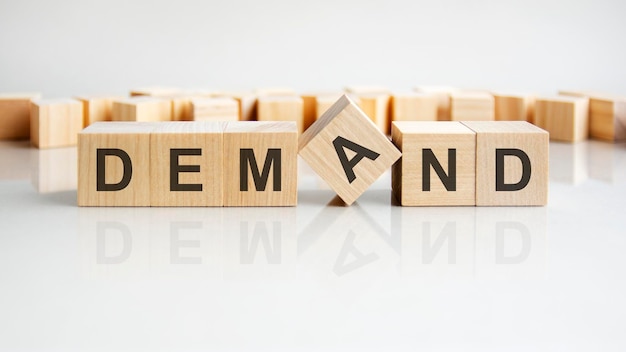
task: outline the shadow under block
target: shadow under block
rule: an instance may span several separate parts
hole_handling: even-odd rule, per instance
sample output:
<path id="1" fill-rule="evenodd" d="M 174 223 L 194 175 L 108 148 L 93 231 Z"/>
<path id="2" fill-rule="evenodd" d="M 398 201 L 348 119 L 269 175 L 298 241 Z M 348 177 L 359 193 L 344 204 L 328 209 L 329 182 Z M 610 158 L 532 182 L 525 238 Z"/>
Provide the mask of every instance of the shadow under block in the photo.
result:
<path id="1" fill-rule="evenodd" d="M 471 121 L 462 123 L 476 133 L 476 206 L 542 206 L 547 204 L 548 194 L 549 166 L 549 136 L 547 132 L 527 122 L 519 121 Z"/>
<path id="2" fill-rule="evenodd" d="M 112 108 L 112 121 L 119 121 L 152 122 L 171 121 L 172 117 L 172 104 L 170 100 L 166 99 L 147 96 L 138 96 L 114 101 Z"/>
<path id="3" fill-rule="evenodd" d="M 193 121 L 239 121 L 239 104 L 235 99 L 223 97 L 225 98 L 197 98 L 191 100 L 191 117 Z"/>
<path id="4" fill-rule="evenodd" d="M 392 190 L 397 200 L 404 206 L 472 206 L 476 204 L 475 196 L 476 182 L 476 133 L 461 123 L 449 121 L 401 121 L 392 123 L 392 142 L 402 151 L 402 156 L 394 165 L 392 169 Z"/>
<path id="5" fill-rule="evenodd" d="M 351 204 L 399 158 L 402 153 L 379 130 L 370 119 L 351 99 L 344 95 L 309 128 L 301 137 L 299 141 L 299 150 L 302 157 L 321 178 L 333 189 L 346 204 Z"/>
<path id="6" fill-rule="evenodd" d="M 226 123 L 222 122 L 160 122 L 150 135 L 150 206 L 223 206 L 223 133 Z"/>
<path id="7" fill-rule="evenodd" d="M 453 121 L 490 121 L 494 120 L 494 98 L 490 93 L 474 92 L 459 92 L 450 94 L 450 119 Z"/>
<path id="8" fill-rule="evenodd" d="M 438 117 L 438 97 L 434 94 L 414 93 L 393 94 L 391 100 L 391 121 L 437 121 Z"/>
<path id="9" fill-rule="evenodd" d="M 95 122 L 108 121 L 112 121 L 112 109 L 113 101 L 116 100 L 123 99 L 122 97 L 104 96 L 81 96 L 75 98 L 83 103 L 83 126 L 86 127 Z"/>
<path id="10" fill-rule="evenodd" d="M 261 121 L 257 122 L 228 122 L 224 132 L 224 206 L 295 206 L 297 202 L 297 160 L 298 134 L 295 122 L 274 122 Z"/>
<path id="11" fill-rule="evenodd" d="M 359 102 L 359 106 L 362 110 L 374 123 L 383 134 L 390 134 L 390 118 L 389 113 L 390 95 L 386 94 L 358 94 Z"/>
<path id="12" fill-rule="evenodd" d="M 304 131 L 304 108 L 302 98 L 294 95 L 295 96 L 259 96 L 257 106 L 257 117 L 258 121 L 291 121 L 296 122 L 298 135 Z"/>
<path id="13" fill-rule="evenodd" d="M 0 94 L 0 140 L 11 139 L 28 139 L 30 135 L 30 123 L 31 101 L 40 98 L 40 94 L 36 93 L 17 93 L 15 94 Z"/>
<path id="14" fill-rule="evenodd" d="M 78 206 L 150 206 L 150 181 L 151 177 L 150 158 L 150 136 L 158 124 L 135 122 L 101 122 L 90 125 L 81 132 L 78 137 Z"/>
<path id="15" fill-rule="evenodd" d="M 83 127 L 83 106 L 81 102 L 71 99 L 60 99 L 56 100 L 36 100 L 31 102 L 30 125 L 31 144 L 36 147 L 41 149 L 46 148 L 68 146 L 73 146 L 77 144 L 77 136 Z"/>
<path id="16" fill-rule="evenodd" d="M 495 120 L 500 121 L 527 121 L 533 123 L 534 107 L 534 97 L 529 95 L 494 94 Z"/>
<path id="17" fill-rule="evenodd" d="M 437 121 L 450 121 L 450 95 L 458 90 L 452 87 L 444 86 L 419 86 L 413 89 L 418 93 L 427 94 L 434 94 L 437 98 L 438 102 L 437 106 Z"/>
<path id="18" fill-rule="evenodd" d="M 535 125 L 544 129 L 549 132 L 551 140 L 571 142 L 586 140 L 589 134 L 589 121 L 588 117 L 589 103 L 588 98 L 584 98 L 565 96 L 547 98 L 537 98 L 535 105 Z"/>

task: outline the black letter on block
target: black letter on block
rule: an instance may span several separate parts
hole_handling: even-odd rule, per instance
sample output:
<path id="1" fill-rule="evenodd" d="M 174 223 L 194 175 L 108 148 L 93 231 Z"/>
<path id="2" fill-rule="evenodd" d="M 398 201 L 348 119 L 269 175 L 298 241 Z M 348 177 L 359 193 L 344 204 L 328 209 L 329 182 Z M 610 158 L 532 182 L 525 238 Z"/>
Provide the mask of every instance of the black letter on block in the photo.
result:
<path id="1" fill-rule="evenodd" d="M 179 184 L 179 172 L 200 172 L 200 165 L 179 165 L 179 156 L 182 155 L 201 156 L 201 149 L 194 148 L 192 149 L 170 149 L 170 191 L 202 191 L 202 184 Z"/>
<path id="2" fill-rule="evenodd" d="M 456 191 L 456 149 L 448 149 L 448 174 L 446 174 L 438 160 L 431 149 L 423 149 L 422 156 L 422 175 L 423 191 L 430 191 L 430 167 L 431 165 L 445 187 L 447 191 Z"/>
<path id="3" fill-rule="evenodd" d="M 531 174 L 531 165 L 529 157 L 524 151 L 517 149 L 496 149 L 496 191 L 517 191 L 526 187 L 530 180 Z M 522 175 L 519 182 L 512 184 L 505 184 L 504 177 L 504 156 L 516 156 L 522 162 Z"/>
<path id="4" fill-rule="evenodd" d="M 97 154 L 97 161 L 96 165 L 97 177 L 97 191 L 118 191 L 127 187 L 131 181 L 132 175 L 132 164 L 129 155 L 124 151 L 120 149 L 112 149 L 100 148 L 96 150 Z M 111 184 L 107 184 L 106 181 L 105 160 L 107 155 L 116 156 L 123 162 L 123 176 L 119 183 Z"/>
<path id="5" fill-rule="evenodd" d="M 265 191 L 269 175 L 270 169 L 274 163 L 273 176 L 273 191 L 281 191 L 281 149 L 273 149 L 269 148 L 266 157 L 262 173 L 260 173 L 253 149 L 240 149 L 240 191 L 248 191 L 248 164 L 250 168 L 254 182 L 256 191 Z"/>
<path id="6" fill-rule="evenodd" d="M 352 183 L 356 178 L 353 168 L 365 157 L 371 160 L 376 160 L 380 154 L 344 138 L 338 135 L 333 142 L 333 144 L 349 183 Z M 352 159 L 348 160 L 344 150 L 345 147 L 355 152 L 356 154 Z"/>

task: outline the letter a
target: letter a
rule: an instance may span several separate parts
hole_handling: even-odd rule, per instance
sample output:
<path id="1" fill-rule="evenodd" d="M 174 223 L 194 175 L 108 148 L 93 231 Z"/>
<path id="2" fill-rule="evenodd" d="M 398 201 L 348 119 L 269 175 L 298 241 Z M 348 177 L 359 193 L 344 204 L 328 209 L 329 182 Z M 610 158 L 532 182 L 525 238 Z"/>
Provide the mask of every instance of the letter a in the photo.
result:
<path id="1" fill-rule="evenodd" d="M 353 168 L 365 157 L 373 161 L 377 159 L 380 154 L 344 138 L 338 135 L 333 142 L 333 144 L 349 183 L 352 183 L 356 178 Z M 347 148 L 355 152 L 356 154 L 352 159 L 348 160 L 347 156 L 343 148 Z"/>

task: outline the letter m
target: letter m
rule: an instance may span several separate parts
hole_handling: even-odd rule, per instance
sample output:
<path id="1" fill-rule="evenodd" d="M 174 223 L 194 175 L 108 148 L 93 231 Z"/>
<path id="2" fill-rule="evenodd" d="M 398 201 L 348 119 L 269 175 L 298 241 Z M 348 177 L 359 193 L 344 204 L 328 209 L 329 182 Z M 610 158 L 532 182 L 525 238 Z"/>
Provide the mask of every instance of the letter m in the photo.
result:
<path id="1" fill-rule="evenodd" d="M 273 191 L 281 191 L 281 149 L 268 149 L 265 159 L 262 172 L 260 172 L 253 149 L 240 149 L 240 191 L 248 191 L 248 168 L 249 166 L 254 182 L 256 191 L 265 191 L 272 166 L 273 164 Z"/>

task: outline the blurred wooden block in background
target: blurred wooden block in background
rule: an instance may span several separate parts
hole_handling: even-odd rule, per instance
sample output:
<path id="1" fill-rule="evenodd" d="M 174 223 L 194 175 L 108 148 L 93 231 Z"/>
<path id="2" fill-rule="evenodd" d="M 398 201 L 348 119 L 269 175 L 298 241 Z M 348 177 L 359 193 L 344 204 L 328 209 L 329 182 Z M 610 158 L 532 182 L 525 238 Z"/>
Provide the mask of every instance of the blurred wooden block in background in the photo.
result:
<path id="1" fill-rule="evenodd" d="M 160 86 L 149 86 L 130 90 L 130 97 L 139 96 L 145 96 L 162 97 L 175 95 L 183 93 L 182 89 L 176 87 Z"/>
<path id="2" fill-rule="evenodd" d="M 113 101 L 123 99 L 123 97 L 115 96 L 91 95 L 86 96 L 80 96 L 75 98 L 83 104 L 83 126 L 86 127 L 95 122 L 112 121 L 112 111 Z"/>
<path id="3" fill-rule="evenodd" d="M 2 93 L 0 96 L 0 140 L 23 139 L 28 139 L 30 135 L 30 123 L 31 101 L 40 98 L 40 93 Z"/>
<path id="4" fill-rule="evenodd" d="M 172 115 L 172 104 L 169 99 L 146 96 L 137 96 L 113 101 L 112 112 L 112 120 L 117 121 L 152 122 L 171 121 Z"/>
<path id="5" fill-rule="evenodd" d="M 559 141 L 574 142 L 586 140 L 589 134 L 589 120 L 588 116 L 589 108 L 589 99 L 583 97 L 561 96 L 555 97 L 541 97 L 536 99 L 535 106 L 535 116 L 534 121 L 535 125 L 544 129 L 549 132 L 551 140 Z"/>
<path id="6" fill-rule="evenodd" d="M 448 121 L 451 119 L 450 114 L 450 95 L 453 93 L 458 91 L 458 89 L 453 87 L 447 86 L 419 86 L 414 88 L 415 92 L 426 94 L 434 94 L 437 98 L 438 103 L 437 106 L 437 119 L 440 121 Z"/>
<path id="7" fill-rule="evenodd" d="M 473 91 L 475 92 L 455 92 L 450 95 L 450 119 L 453 121 L 490 121 L 494 120 L 494 97 L 488 93 Z"/>
<path id="8" fill-rule="evenodd" d="M 336 93 L 338 94 L 333 94 L 325 95 L 327 94 L 317 96 L 316 103 L 316 120 L 320 118 L 344 93 Z M 348 93 L 348 97 L 358 106 L 360 106 L 360 99 L 356 96 Z"/>
<path id="9" fill-rule="evenodd" d="M 394 165 L 392 169 L 392 191 L 402 206 L 460 206 L 475 205 L 476 175 L 476 133 L 461 123 L 449 121 L 400 121 L 392 123 L 392 142 L 402 151 L 402 156 Z"/>
<path id="10" fill-rule="evenodd" d="M 409 93 L 397 93 L 392 95 L 391 100 L 391 121 L 437 121 L 438 117 L 438 95 L 426 93 L 411 92 Z"/>
<path id="11" fill-rule="evenodd" d="M 302 157 L 311 167 L 341 198 L 347 205 L 351 204 L 400 157 L 400 153 L 397 149 L 362 110 L 348 96 L 344 95 L 323 114 L 299 139 L 299 150 Z"/>
<path id="12" fill-rule="evenodd" d="M 286 87 L 264 87 L 260 88 L 258 88 L 253 92 L 258 96 L 297 96 L 297 93 L 292 88 Z"/>
<path id="13" fill-rule="evenodd" d="M 78 206 L 150 206 L 150 181 L 151 177 L 150 162 L 150 135 L 158 124 L 141 122 L 99 122 L 91 125 L 81 131 L 78 137 Z"/>
<path id="14" fill-rule="evenodd" d="M 221 92 L 216 96 L 235 99 L 239 105 L 239 121 L 257 121 L 257 97 L 254 93 L 250 92 Z"/>
<path id="15" fill-rule="evenodd" d="M 357 96 L 362 94 L 371 95 L 387 95 L 391 94 L 390 89 L 384 86 L 368 85 L 353 85 L 345 87 L 345 92 Z"/>
<path id="16" fill-rule="evenodd" d="M 295 122 L 283 122 L 260 121 L 256 122 L 228 122 L 224 132 L 224 206 L 295 206 L 297 202 L 297 162 L 298 134 Z"/>
<path id="17" fill-rule="evenodd" d="M 195 98 L 191 100 L 191 119 L 194 121 L 239 121 L 239 104 L 235 99 L 223 97 L 218 98 Z"/>
<path id="18" fill-rule="evenodd" d="M 223 206 L 223 134 L 226 122 L 165 122 L 158 124 L 151 134 L 150 139 L 150 206 Z"/>
<path id="19" fill-rule="evenodd" d="M 589 98 L 589 134 L 591 138 L 612 142 L 626 139 L 626 97 L 596 92 L 576 91 L 559 91 L 559 94 L 564 95 Z"/>
<path id="20" fill-rule="evenodd" d="M 527 122 L 521 121 L 471 121 L 462 123 L 476 133 L 476 206 L 541 206 L 547 204 L 548 196 L 549 164 L 549 136 L 547 132 Z"/>
<path id="21" fill-rule="evenodd" d="M 259 96 L 257 104 L 257 117 L 258 121 L 289 121 L 296 122 L 298 134 L 301 134 L 304 129 L 304 107 L 302 98 L 300 96 L 290 95 L 283 95 L 267 96 Z"/>
<path id="22" fill-rule="evenodd" d="M 495 93 L 494 95 L 495 116 L 495 120 L 500 121 L 527 121 L 533 123 L 534 121 L 534 96 L 522 94 L 511 94 Z"/>
<path id="23" fill-rule="evenodd" d="M 47 148 L 67 146 L 73 146 L 77 144 L 77 135 L 83 127 L 83 106 L 81 102 L 71 99 L 55 99 L 53 100 L 35 100 L 31 102 L 30 125 L 31 144 L 38 148 Z"/>
<path id="24" fill-rule="evenodd" d="M 389 113 L 390 107 L 390 94 L 368 93 L 364 93 L 362 94 L 357 94 L 359 101 L 358 105 L 362 110 L 374 123 L 382 133 L 388 135 L 390 132 L 390 117 Z"/>

